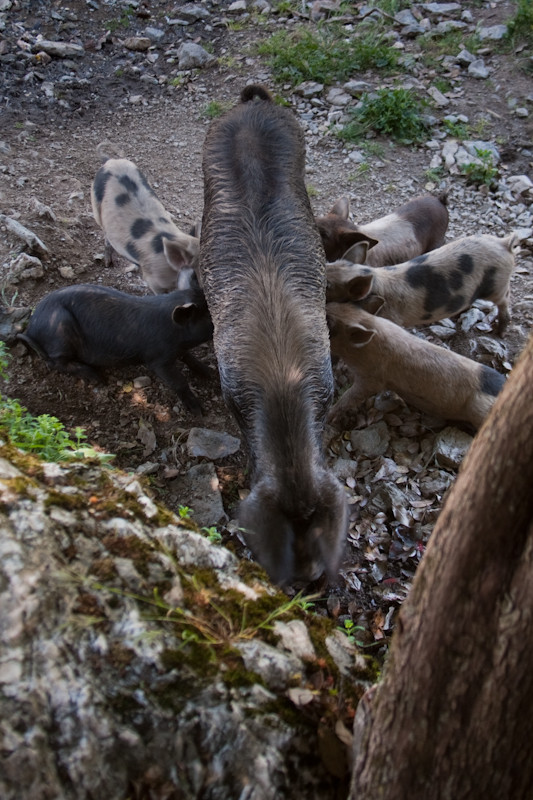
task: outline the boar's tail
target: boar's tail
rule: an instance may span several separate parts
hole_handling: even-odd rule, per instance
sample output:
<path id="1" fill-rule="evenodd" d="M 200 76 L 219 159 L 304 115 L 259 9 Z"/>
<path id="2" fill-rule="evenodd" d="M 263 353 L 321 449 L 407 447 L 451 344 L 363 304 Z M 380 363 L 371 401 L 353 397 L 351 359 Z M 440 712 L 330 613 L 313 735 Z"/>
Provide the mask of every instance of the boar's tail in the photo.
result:
<path id="1" fill-rule="evenodd" d="M 256 101 L 261 100 L 268 101 L 272 101 L 272 96 L 266 88 L 260 85 L 251 84 L 244 88 L 241 93 L 241 102 L 244 103 L 251 101 Z"/>
<path id="2" fill-rule="evenodd" d="M 96 149 L 98 155 L 103 163 L 112 158 L 124 158 L 125 156 L 124 151 L 119 147 L 113 143 L 109 140 L 105 140 L 98 144 Z"/>
<path id="3" fill-rule="evenodd" d="M 441 205 L 447 206 L 448 204 L 448 193 L 447 191 L 443 191 L 436 195 L 436 196 L 438 200 L 443 204 Z"/>

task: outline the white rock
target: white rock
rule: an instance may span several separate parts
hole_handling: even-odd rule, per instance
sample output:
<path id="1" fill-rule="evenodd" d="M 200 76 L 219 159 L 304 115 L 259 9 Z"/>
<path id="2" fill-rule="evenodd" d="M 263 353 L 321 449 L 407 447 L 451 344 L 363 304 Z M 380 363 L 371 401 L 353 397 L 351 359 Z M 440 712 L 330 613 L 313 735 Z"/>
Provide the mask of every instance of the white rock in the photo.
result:
<path id="1" fill-rule="evenodd" d="M 471 444 L 473 437 L 457 428 L 447 427 L 440 432 L 435 441 L 435 455 L 437 463 L 441 466 L 455 468 L 459 467 Z"/>
<path id="2" fill-rule="evenodd" d="M 487 27 L 482 27 L 477 30 L 477 34 L 481 40 L 500 40 L 506 37 L 507 33 L 507 26 L 503 24 L 500 24 Z"/>
<path id="3" fill-rule="evenodd" d="M 488 78 L 490 74 L 490 70 L 485 64 L 483 59 L 477 59 L 471 63 L 468 68 L 468 74 L 475 78 L 484 79 Z"/>
<path id="4" fill-rule="evenodd" d="M 449 105 L 450 101 L 438 88 L 434 86 L 430 86 L 428 89 L 428 93 L 434 101 L 439 107 L 445 107 Z"/>

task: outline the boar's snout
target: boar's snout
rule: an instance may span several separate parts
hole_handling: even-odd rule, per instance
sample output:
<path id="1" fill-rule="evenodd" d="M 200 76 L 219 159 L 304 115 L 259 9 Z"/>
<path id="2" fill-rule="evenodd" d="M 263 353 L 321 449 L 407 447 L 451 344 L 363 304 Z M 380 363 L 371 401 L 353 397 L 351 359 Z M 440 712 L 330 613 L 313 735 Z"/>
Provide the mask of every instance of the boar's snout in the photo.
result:
<path id="1" fill-rule="evenodd" d="M 286 509 L 280 499 L 280 492 L 265 479 L 255 485 L 249 495 L 241 504 L 239 511 L 239 523 L 244 532 L 245 540 L 256 558 L 263 566 L 273 581 L 284 587 L 289 581 L 310 583 L 325 572 L 330 580 L 335 580 L 344 547 L 347 527 L 347 505 L 344 490 L 332 475 L 322 470 L 319 499 L 315 506 L 297 513 L 294 509 Z"/>

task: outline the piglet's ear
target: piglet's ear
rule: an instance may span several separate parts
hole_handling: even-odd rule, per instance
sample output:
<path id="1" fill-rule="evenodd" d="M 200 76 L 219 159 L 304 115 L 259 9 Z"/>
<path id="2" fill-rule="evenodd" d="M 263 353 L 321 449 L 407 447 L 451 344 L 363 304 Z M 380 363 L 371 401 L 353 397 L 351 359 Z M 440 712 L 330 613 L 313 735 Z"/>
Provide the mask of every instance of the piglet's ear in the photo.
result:
<path id="1" fill-rule="evenodd" d="M 173 322 L 176 324 L 182 324 L 192 320 L 199 311 L 199 306 L 195 303 L 187 303 L 185 304 L 176 306 L 173 310 L 172 315 Z"/>
<path id="2" fill-rule="evenodd" d="M 356 302 L 366 298 L 372 289 L 373 277 L 371 274 L 364 274 L 362 275 L 357 275 L 349 279 L 346 285 L 346 299 L 352 302 Z"/>
<path id="3" fill-rule="evenodd" d="M 364 264 L 366 260 L 367 251 L 376 245 L 378 241 L 358 231 L 357 239 L 353 238 L 353 242 L 349 248 L 344 253 L 342 257 L 343 259 L 356 264 Z"/>
<path id="4" fill-rule="evenodd" d="M 333 215 L 341 217 L 343 219 L 348 219 L 350 206 L 348 197 L 345 196 L 338 198 L 328 213 L 329 215 Z"/>
<path id="5" fill-rule="evenodd" d="M 181 231 L 177 231 L 173 239 L 163 238 L 163 248 L 168 264 L 177 271 L 181 270 L 184 266 L 190 266 L 192 261 L 199 252 L 199 241 L 198 237 L 192 236 Z"/>
<path id="6" fill-rule="evenodd" d="M 370 314 L 377 315 L 385 304 L 384 298 L 377 295 L 371 295 L 370 297 L 364 298 L 361 303 L 361 307 Z"/>
<path id="7" fill-rule="evenodd" d="M 349 333 L 350 343 L 355 347 L 362 347 L 369 343 L 375 335 L 375 331 L 370 330 L 359 324 L 354 324 L 350 326 Z"/>

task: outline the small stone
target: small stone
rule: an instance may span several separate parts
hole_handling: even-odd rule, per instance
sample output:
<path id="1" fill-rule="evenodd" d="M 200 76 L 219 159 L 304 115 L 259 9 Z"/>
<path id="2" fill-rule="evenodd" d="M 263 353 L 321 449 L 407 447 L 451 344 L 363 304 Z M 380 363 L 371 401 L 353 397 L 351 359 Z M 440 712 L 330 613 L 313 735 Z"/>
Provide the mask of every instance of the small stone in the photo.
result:
<path id="1" fill-rule="evenodd" d="M 197 44 L 190 42 L 181 44 L 177 52 L 179 68 L 184 70 L 203 67 L 215 62 L 216 58 L 209 53 L 204 48 Z"/>
<path id="2" fill-rule="evenodd" d="M 124 46 L 128 49 L 137 52 L 143 52 L 149 49 L 151 45 L 152 41 L 149 37 L 127 37 L 123 42 Z"/>
<path id="3" fill-rule="evenodd" d="M 359 80 L 351 80 L 343 84 L 343 89 L 347 92 L 354 97 L 359 97 L 366 92 L 371 90 L 371 85 L 367 82 Z"/>
<path id="4" fill-rule="evenodd" d="M 477 59 L 471 63 L 468 68 L 468 74 L 475 78 L 481 79 L 485 79 L 489 77 L 490 71 L 488 67 L 484 63 L 483 59 Z"/>
<path id="5" fill-rule="evenodd" d="M 213 460 L 224 458 L 238 451 L 240 447 L 240 439 L 225 433 L 203 428 L 194 427 L 190 430 L 187 442 L 187 448 L 190 455 L 194 457 L 203 457 Z"/>
<path id="6" fill-rule="evenodd" d="M 227 520 L 222 501 L 219 481 L 214 466 L 211 462 L 206 462 L 194 466 L 183 476 L 169 483 L 169 489 L 175 496 L 180 505 L 186 505 L 192 509 L 194 519 L 199 525 L 208 527 L 219 524 Z"/>
<path id="7" fill-rule="evenodd" d="M 324 86 L 323 84 L 312 81 L 305 81 L 296 86 L 294 90 L 295 94 L 307 98 L 314 97 L 322 93 Z"/>
<path id="8" fill-rule="evenodd" d="M 441 466 L 456 469 L 459 467 L 471 444 L 473 437 L 461 430 L 451 427 L 446 427 L 437 436 L 435 442 L 435 455 L 437 463 Z"/>
<path id="9" fill-rule="evenodd" d="M 507 26 L 504 24 L 500 24 L 487 27 L 481 27 L 477 30 L 477 34 L 481 40 L 492 40 L 496 41 L 504 39 L 507 35 Z"/>
<path id="10" fill-rule="evenodd" d="M 274 624 L 273 629 L 275 634 L 279 635 L 283 647 L 298 658 L 305 659 L 316 659 L 316 654 L 307 629 L 303 621 L 299 620 L 293 620 L 287 623 L 277 620 Z"/>
<path id="11" fill-rule="evenodd" d="M 278 690 L 287 687 L 301 671 L 303 666 L 301 660 L 289 654 L 281 652 L 276 648 L 257 639 L 237 642 L 235 646 L 240 652 L 247 670 L 258 674 L 269 688 Z"/>
<path id="12" fill-rule="evenodd" d="M 390 436 L 388 428 L 385 422 L 381 421 L 360 430 L 352 431 L 350 438 L 351 444 L 355 451 L 371 457 L 382 455 L 387 451 L 390 440 Z"/>
<path id="13" fill-rule="evenodd" d="M 148 387 L 152 384 L 152 379 L 148 376 L 139 376 L 133 379 L 133 385 L 135 389 L 140 389 Z"/>
<path id="14" fill-rule="evenodd" d="M 429 86 L 428 93 L 432 99 L 433 99 L 437 106 L 441 107 L 445 107 L 449 105 L 450 100 L 444 96 L 442 92 L 438 88 L 434 86 Z"/>

